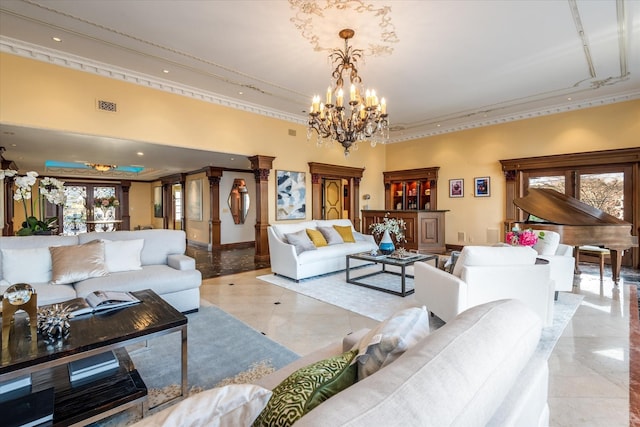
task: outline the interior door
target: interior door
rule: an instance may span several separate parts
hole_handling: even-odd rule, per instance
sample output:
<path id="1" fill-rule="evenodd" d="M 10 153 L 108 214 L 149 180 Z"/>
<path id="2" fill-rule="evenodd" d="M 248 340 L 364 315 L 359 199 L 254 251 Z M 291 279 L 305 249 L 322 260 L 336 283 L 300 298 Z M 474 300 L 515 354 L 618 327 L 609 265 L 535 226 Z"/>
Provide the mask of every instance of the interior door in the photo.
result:
<path id="1" fill-rule="evenodd" d="M 323 188 L 324 208 L 324 219 L 328 220 L 333 219 L 342 219 L 342 214 L 343 199 L 342 196 L 342 179 L 325 179 Z"/>

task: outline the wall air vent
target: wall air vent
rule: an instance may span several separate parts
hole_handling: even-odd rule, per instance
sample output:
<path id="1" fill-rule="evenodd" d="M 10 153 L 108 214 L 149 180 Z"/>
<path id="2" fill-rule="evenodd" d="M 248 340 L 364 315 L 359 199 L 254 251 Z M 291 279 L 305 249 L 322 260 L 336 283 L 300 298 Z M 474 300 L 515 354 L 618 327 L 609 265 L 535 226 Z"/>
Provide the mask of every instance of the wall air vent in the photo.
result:
<path id="1" fill-rule="evenodd" d="M 102 100 L 97 100 L 97 109 L 101 111 L 112 112 L 117 112 L 117 104 L 114 102 Z"/>

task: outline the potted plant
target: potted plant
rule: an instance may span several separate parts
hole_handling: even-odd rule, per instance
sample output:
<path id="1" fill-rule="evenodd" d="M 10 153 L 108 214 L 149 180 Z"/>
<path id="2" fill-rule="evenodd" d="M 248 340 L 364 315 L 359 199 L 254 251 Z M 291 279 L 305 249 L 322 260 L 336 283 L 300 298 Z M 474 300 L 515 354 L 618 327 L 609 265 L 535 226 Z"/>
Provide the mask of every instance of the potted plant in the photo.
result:
<path id="1" fill-rule="evenodd" d="M 45 177 L 41 178 L 38 187 L 38 192 L 41 199 L 39 205 L 39 219 L 35 214 L 35 200 L 32 196 L 33 188 L 37 181 L 38 173 L 34 171 L 27 172 L 24 176 L 18 176 L 15 170 L 8 169 L 6 170 L 0 170 L 0 181 L 6 177 L 14 177 L 15 190 L 13 199 L 17 201 L 22 201 L 25 215 L 25 220 L 22 224 L 22 228 L 15 233 L 19 236 L 25 236 L 39 234 L 51 234 L 57 227 L 57 217 L 44 218 L 44 200 L 56 205 L 61 205 L 65 203 L 64 182 L 54 178 Z"/>

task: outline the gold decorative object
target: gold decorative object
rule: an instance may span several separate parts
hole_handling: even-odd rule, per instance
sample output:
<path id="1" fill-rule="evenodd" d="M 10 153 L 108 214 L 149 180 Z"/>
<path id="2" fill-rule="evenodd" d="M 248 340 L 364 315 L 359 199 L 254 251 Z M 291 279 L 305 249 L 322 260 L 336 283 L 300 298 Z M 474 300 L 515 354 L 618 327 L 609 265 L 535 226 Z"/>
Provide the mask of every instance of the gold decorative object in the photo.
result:
<path id="1" fill-rule="evenodd" d="M 29 316 L 32 347 L 37 346 L 37 295 L 35 291 L 29 284 L 23 283 L 11 285 L 4 293 L 2 303 L 2 346 L 3 352 L 8 349 L 9 338 L 11 325 L 14 321 L 14 315 L 19 310 L 24 310 Z"/>

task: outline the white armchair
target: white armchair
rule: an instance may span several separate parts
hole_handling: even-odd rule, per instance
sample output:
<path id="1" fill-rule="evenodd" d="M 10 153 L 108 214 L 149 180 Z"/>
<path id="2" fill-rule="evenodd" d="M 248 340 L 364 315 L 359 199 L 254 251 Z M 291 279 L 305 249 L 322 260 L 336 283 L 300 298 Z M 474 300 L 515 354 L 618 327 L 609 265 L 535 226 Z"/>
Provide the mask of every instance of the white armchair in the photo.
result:
<path id="1" fill-rule="evenodd" d="M 560 243 L 560 236 L 557 232 L 542 230 L 533 230 L 538 236 L 537 244 L 532 247 L 538 254 L 538 258 L 544 259 L 549 261 L 551 277 L 555 283 L 556 300 L 558 291 L 572 292 L 573 287 L 575 260 L 573 253 L 574 247 Z"/>
<path id="2" fill-rule="evenodd" d="M 430 311 L 446 322 L 467 309 L 488 302 L 503 299 L 517 299 L 523 302 L 539 315 L 545 327 L 551 325 L 553 318 L 554 283 L 550 276 L 550 265 L 546 262 L 536 263 L 537 252 L 530 247 L 493 247 L 467 246 L 462 251 L 451 274 L 423 262 L 415 262 L 414 267 L 415 298 Z"/>

